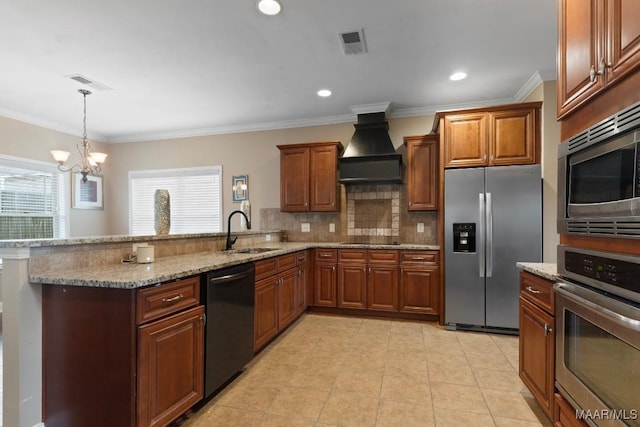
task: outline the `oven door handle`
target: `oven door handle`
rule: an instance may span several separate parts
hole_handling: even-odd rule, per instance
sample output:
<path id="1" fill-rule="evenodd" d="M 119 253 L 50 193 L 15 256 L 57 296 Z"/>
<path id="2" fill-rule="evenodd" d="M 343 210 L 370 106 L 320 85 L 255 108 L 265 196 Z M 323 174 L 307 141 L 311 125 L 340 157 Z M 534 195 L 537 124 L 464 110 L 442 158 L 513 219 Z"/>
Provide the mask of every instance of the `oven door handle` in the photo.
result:
<path id="1" fill-rule="evenodd" d="M 640 330 L 640 311 L 632 306 L 606 296 L 588 290 L 579 286 L 563 282 L 557 282 L 554 286 L 554 290 L 566 298 L 586 307 L 609 319 L 617 324 L 626 328 L 631 328 L 635 330 Z M 628 313 L 633 313 L 638 315 L 638 318 L 630 317 Z"/>

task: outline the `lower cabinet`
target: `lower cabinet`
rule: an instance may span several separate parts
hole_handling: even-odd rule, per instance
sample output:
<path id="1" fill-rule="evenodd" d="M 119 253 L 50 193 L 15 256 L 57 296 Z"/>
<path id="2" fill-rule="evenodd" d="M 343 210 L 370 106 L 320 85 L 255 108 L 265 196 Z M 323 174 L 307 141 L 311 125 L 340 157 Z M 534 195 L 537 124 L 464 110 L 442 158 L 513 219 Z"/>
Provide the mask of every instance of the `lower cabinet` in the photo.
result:
<path id="1" fill-rule="evenodd" d="M 554 398 L 554 427 L 588 427 L 588 424 L 583 420 L 577 419 L 576 415 L 576 411 L 567 400 L 564 399 L 559 393 L 555 393 Z"/>
<path id="2" fill-rule="evenodd" d="M 519 352 L 519 375 L 523 382 L 529 389 L 539 405 L 551 420 L 554 416 L 554 386 L 555 364 L 555 327 L 553 286 L 552 282 L 526 272 L 521 272 L 520 281 L 519 323 L 520 327 Z"/>
<path id="3" fill-rule="evenodd" d="M 200 277 L 192 277 L 141 289 L 123 289 L 52 285 L 42 285 L 43 385 L 43 420 L 47 427 L 122 426 L 142 427 L 168 425 L 203 398 L 203 368 L 204 310 L 200 303 Z"/>
<path id="4" fill-rule="evenodd" d="M 339 251 L 338 257 L 337 302 L 337 307 L 345 308 L 387 311 L 398 311 L 398 250 L 371 250 L 347 249 Z"/>
<path id="5" fill-rule="evenodd" d="M 200 306 L 148 324 L 138 328 L 138 426 L 164 426 L 177 418 L 203 397 L 203 320 L 204 308 Z"/>
<path id="6" fill-rule="evenodd" d="M 315 249 L 314 282 L 314 305 L 326 307 L 337 307 L 337 295 L 336 291 L 337 279 L 337 249 Z"/>
<path id="7" fill-rule="evenodd" d="M 440 313 L 441 300 L 440 293 L 440 282 L 439 255 L 438 251 L 402 251 L 400 265 L 400 276 L 399 311 L 407 313 L 436 314 Z"/>
<path id="8" fill-rule="evenodd" d="M 304 304 L 306 288 L 306 257 L 301 257 L 297 252 L 255 262 L 256 279 L 255 288 L 254 328 L 254 352 L 261 348 L 296 319 L 306 308 Z"/>

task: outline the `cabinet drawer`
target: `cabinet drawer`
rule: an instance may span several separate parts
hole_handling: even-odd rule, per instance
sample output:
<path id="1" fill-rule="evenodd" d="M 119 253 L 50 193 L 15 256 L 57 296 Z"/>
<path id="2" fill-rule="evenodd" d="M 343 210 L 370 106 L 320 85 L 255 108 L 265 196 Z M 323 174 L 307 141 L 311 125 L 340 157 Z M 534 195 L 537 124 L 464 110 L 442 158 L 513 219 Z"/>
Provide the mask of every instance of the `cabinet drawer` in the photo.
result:
<path id="1" fill-rule="evenodd" d="M 301 266 L 305 264 L 307 256 L 307 251 L 301 251 L 296 253 L 296 264 L 297 266 Z"/>
<path id="2" fill-rule="evenodd" d="M 254 265 L 255 269 L 255 281 L 277 274 L 278 270 L 278 257 L 272 257 L 264 260 L 256 261 Z"/>
<path id="3" fill-rule="evenodd" d="M 337 261 L 337 249 L 316 249 L 315 252 L 315 259 L 319 261 Z"/>
<path id="4" fill-rule="evenodd" d="M 438 264 L 438 251 L 421 251 L 401 251 L 400 258 L 402 263 L 421 263 Z"/>
<path id="5" fill-rule="evenodd" d="M 371 263 L 392 263 L 397 264 L 398 260 L 398 251 L 394 250 L 368 250 L 368 261 Z"/>
<path id="6" fill-rule="evenodd" d="M 282 272 L 295 267 L 296 266 L 297 254 L 295 253 L 290 253 L 292 254 L 283 255 L 278 257 L 278 272 Z"/>
<path id="7" fill-rule="evenodd" d="M 139 324 L 171 314 L 200 303 L 200 279 L 198 276 L 189 278 L 163 284 L 153 287 L 143 289 L 138 291 L 137 296 L 136 319 Z"/>
<path id="8" fill-rule="evenodd" d="M 352 262 L 365 263 L 367 259 L 367 250 L 359 249 L 340 249 L 338 252 L 338 259 L 340 263 L 347 262 Z"/>
<path id="9" fill-rule="evenodd" d="M 553 315 L 555 307 L 554 299 L 553 286 L 552 282 L 535 275 L 522 271 L 520 277 L 520 295 L 537 305 L 549 313 Z"/>

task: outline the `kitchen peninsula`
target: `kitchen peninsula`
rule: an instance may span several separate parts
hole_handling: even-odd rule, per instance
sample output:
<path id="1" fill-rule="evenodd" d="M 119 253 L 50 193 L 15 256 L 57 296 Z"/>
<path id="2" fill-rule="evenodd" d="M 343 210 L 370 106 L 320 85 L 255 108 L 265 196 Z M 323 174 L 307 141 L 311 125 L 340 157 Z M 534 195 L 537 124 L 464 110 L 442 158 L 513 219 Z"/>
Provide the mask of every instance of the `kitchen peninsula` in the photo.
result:
<path id="1" fill-rule="evenodd" d="M 47 385 L 42 383 L 43 330 L 42 317 L 43 285 L 58 289 L 79 287 L 117 291 L 127 295 L 137 289 L 182 278 L 195 277 L 204 272 L 232 265 L 261 260 L 310 249 L 323 248 L 332 250 L 383 249 L 405 253 L 427 251 L 438 253 L 439 247 L 431 245 L 365 245 L 333 243 L 293 242 L 281 243 L 279 231 L 241 232 L 234 252 L 223 253 L 225 234 L 154 236 L 114 236 L 80 239 L 28 241 L 7 241 L 0 243 L 0 254 L 4 262 L 3 283 L 5 310 L 5 330 L 18 332 L 5 335 L 5 363 L 19 368 L 5 374 L 5 396 L 15 396 L 14 400 L 5 398 L 4 409 L 6 425 L 37 425 L 44 419 L 42 391 Z M 150 264 L 122 264 L 120 260 L 128 258 L 133 243 L 149 243 L 155 246 L 155 262 Z M 273 250 L 257 253 L 242 253 L 242 249 L 250 247 L 268 248 Z M 95 393 L 103 391 L 97 383 Z"/>

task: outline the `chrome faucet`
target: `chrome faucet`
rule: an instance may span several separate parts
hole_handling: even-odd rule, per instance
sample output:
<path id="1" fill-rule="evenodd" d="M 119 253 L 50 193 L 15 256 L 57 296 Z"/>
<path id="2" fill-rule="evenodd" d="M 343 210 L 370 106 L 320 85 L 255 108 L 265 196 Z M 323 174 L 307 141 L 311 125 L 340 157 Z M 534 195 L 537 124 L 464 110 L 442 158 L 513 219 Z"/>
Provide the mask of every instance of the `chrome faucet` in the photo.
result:
<path id="1" fill-rule="evenodd" d="M 234 214 L 238 213 L 242 214 L 245 218 L 247 222 L 247 229 L 251 229 L 251 224 L 250 220 L 245 213 L 239 210 L 234 210 L 236 211 L 231 212 L 228 218 L 227 232 L 226 245 L 226 250 L 230 250 L 232 249 L 232 245 L 236 242 L 237 238 L 237 236 L 231 237 L 231 219 Z"/>

